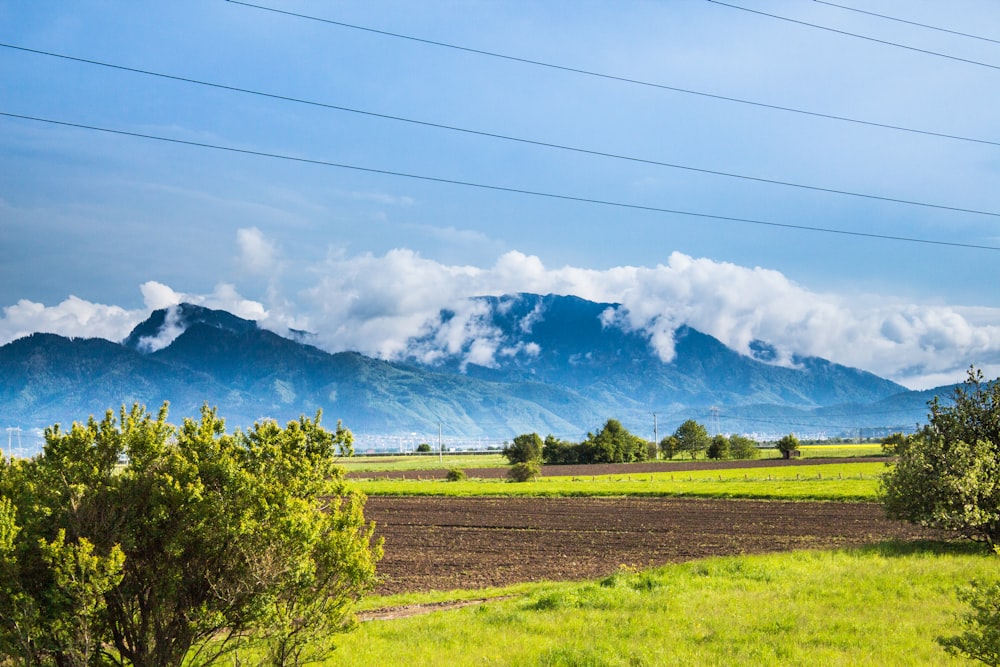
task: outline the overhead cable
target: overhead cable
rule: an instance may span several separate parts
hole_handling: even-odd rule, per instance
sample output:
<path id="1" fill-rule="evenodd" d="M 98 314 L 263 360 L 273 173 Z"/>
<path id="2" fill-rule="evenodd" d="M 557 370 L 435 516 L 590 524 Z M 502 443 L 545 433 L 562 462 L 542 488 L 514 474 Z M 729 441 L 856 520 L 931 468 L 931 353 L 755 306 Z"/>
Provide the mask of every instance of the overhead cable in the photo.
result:
<path id="1" fill-rule="evenodd" d="M 840 195 L 971 214 L 1000 217 L 1000 213 L 873 194 L 805 184 L 648 159 L 536 140 L 381 113 L 255 90 L 147 70 L 15 45 L 0 43 L 0 47 L 138 74 L 289 102 L 439 129 L 589 155 L 749 181 Z"/>
<path id="2" fill-rule="evenodd" d="M 618 208 L 757 225 L 777 228 L 892 241 L 981 250 L 1000 251 L 1000 247 L 994 246 L 871 233 L 712 214 L 606 200 L 481 183 L 353 165 L 209 143 L 192 141 L 58 120 L 0 111 L 0 116 L 163 142 L 175 144 L 335 168 L 466 187 Z"/>
<path id="3" fill-rule="evenodd" d="M 949 29 L 938 26 L 931 25 L 886 15 L 864 10 L 823 0 L 812 0 L 817 3 L 853 12 L 919 27 L 963 37 L 999 44 L 1000 40 Z"/>
<path id="4" fill-rule="evenodd" d="M 993 64 L 952 55 L 868 36 L 834 28 L 757 10 L 716 0 L 706 0 L 710 3 L 758 15 L 851 37 L 907 50 L 992 69 L 1000 70 L 1000 65 Z"/>
<path id="5" fill-rule="evenodd" d="M 773 110 L 885 129 L 953 140 L 992 145 L 1000 145 L 998 141 L 969 137 L 948 133 L 908 127 L 895 124 L 861 119 L 829 113 L 819 112 L 684 88 L 552 63 L 412 36 L 284 10 L 237 0 L 226 0 L 226 2 L 293 17 L 420 43 L 546 68 L 690 95 Z"/>

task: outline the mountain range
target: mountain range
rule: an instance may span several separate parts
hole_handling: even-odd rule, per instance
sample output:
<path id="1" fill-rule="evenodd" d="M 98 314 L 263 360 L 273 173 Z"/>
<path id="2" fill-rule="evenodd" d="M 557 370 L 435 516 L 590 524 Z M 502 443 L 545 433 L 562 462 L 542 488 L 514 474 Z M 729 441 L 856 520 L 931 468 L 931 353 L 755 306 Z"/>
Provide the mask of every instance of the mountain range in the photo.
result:
<path id="1" fill-rule="evenodd" d="M 169 400 L 173 420 L 196 415 L 203 403 L 216 406 L 231 428 L 244 427 L 260 419 L 288 420 L 323 409 L 327 423 L 340 418 L 360 439 L 384 436 L 501 441 L 519 433 L 533 431 L 576 440 L 613 417 L 644 437 L 652 437 L 654 419 L 661 437 L 689 418 L 697 419 L 714 431 L 771 434 L 873 435 L 912 428 L 926 419 L 926 401 L 935 394 L 948 395 L 948 388 L 917 393 L 868 372 L 812 357 L 794 358 L 790 366 L 776 365 L 769 344 L 755 341 L 753 357 L 738 353 L 710 336 L 684 325 L 674 332 L 674 359 L 662 361 L 644 334 L 630 330 L 611 316 L 619 306 L 567 296 L 522 294 L 476 299 L 475 336 L 458 349 L 441 347 L 439 334 L 459 317 L 454 312 L 442 311 L 436 327 L 411 341 L 412 354 L 398 361 L 384 361 L 353 352 L 328 353 L 308 343 L 312 335 L 294 331 L 286 338 L 227 312 L 186 304 L 154 312 L 121 342 L 36 333 L 0 347 L 0 422 L 28 429 L 80 421 L 138 401 L 153 410 Z M 485 345 L 491 355 L 475 354 Z"/>

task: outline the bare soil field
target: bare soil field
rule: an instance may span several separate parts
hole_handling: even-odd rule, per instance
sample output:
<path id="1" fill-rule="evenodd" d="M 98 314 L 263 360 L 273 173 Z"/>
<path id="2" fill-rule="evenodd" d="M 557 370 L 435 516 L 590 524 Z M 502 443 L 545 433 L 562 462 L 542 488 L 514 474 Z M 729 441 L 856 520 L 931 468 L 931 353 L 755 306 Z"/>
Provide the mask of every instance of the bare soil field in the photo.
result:
<path id="1" fill-rule="evenodd" d="M 805 548 L 818 549 L 857 546 L 889 539 L 907 540 L 940 538 L 942 534 L 886 519 L 880 504 L 870 503 L 798 502 L 669 498 L 504 498 L 372 497 L 367 500 L 366 516 L 377 523 L 377 534 L 385 537 L 385 555 L 378 568 L 385 580 L 377 592 L 381 594 L 463 588 L 471 589 L 542 580 L 576 580 L 606 576 L 622 565 L 645 567 L 712 556 L 770 552 Z"/>

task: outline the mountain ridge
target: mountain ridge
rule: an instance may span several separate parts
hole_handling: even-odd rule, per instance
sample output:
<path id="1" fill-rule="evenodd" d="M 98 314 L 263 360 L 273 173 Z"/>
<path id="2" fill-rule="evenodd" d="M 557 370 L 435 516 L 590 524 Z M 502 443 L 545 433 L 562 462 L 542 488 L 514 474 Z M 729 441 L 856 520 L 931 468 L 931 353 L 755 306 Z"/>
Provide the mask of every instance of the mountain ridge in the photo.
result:
<path id="1" fill-rule="evenodd" d="M 0 347 L 0 420 L 35 427 L 78 420 L 137 401 L 152 409 L 169 400 L 172 412 L 192 417 L 203 404 L 215 405 L 231 425 L 246 426 L 259 419 L 287 420 L 322 409 L 329 419 L 341 419 L 358 434 L 444 434 L 452 437 L 505 439 L 522 432 L 535 431 L 575 439 L 612 416 L 642 433 L 656 411 L 667 433 L 673 421 L 714 419 L 726 432 L 802 431 L 805 423 L 817 430 L 840 429 L 849 423 L 872 429 L 914 424 L 926 417 L 925 399 L 884 378 L 817 358 L 796 358 L 797 368 L 778 366 L 735 352 L 713 337 L 686 326 L 676 329 L 674 360 L 661 361 L 644 335 L 615 324 L 614 305 L 555 295 L 519 295 L 484 297 L 477 304 L 478 322 L 496 353 L 488 364 L 470 363 L 464 353 L 436 354 L 432 364 L 412 357 L 397 361 L 377 360 L 355 352 L 331 352 L 274 333 L 230 313 L 187 304 L 154 312 L 120 343 L 95 339 L 70 339 L 50 334 L 35 334 Z M 413 341 L 414 349 L 430 350 L 435 331 Z M 458 315 L 442 312 L 439 325 L 446 326 Z"/>

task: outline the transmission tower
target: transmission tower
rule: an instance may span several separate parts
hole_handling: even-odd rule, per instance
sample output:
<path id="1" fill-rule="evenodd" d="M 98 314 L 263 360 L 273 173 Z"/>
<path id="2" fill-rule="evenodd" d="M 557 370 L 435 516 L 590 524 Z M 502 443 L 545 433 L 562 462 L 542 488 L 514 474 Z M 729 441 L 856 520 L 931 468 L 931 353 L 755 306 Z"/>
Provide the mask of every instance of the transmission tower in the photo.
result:
<path id="1" fill-rule="evenodd" d="M 22 450 L 21 434 L 22 430 L 19 426 L 17 427 L 7 427 L 8 437 L 8 443 L 7 454 L 12 461 L 14 457 L 14 451 L 12 446 L 13 440 L 13 435 L 17 433 L 17 450 L 20 454 Z M 0 452 L 0 457 L 2 457 L 2 452 Z"/>

